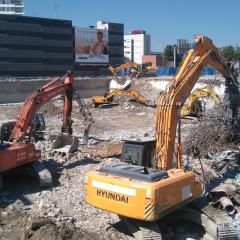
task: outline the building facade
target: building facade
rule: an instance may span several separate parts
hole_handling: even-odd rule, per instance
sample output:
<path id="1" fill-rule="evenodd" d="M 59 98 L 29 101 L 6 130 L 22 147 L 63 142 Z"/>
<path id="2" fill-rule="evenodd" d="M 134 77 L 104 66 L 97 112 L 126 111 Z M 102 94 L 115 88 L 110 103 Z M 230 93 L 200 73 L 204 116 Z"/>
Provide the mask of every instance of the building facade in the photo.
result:
<path id="1" fill-rule="evenodd" d="M 24 0 L 0 0 L 0 14 L 15 15 L 24 15 Z"/>
<path id="2" fill-rule="evenodd" d="M 153 54 L 149 55 L 146 55 L 142 56 L 142 64 L 151 63 L 151 67 L 155 68 L 164 66 L 164 58 L 162 54 Z"/>
<path id="3" fill-rule="evenodd" d="M 107 23 L 109 42 L 109 62 L 98 64 L 92 63 L 80 64 L 75 62 L 75 37 L 74 28 L 71 21 L 65 20 L 23 16 L 13 15 L 0 15 L 0 76 L 26 77 L 29 76 L 58 76 L 65 73 L 68 70 L 73 70 L 78 76 L 100 76 L 109 74 L 108 67 L 109 64 L 114 65 L 122 64 L 124 60 L 123 47 L 123 24 L 113 23 Z M 102 26 L 96 26 L 100 29 Z"/>
<path id="4" fill-rule="evenodd" d="M 12 15 L 0 15 L 0 76 L 57 76 L 73 69 L 74 46 L 72 22 L 65 20 L 41 18 Z"/>
<path id="5" fill-rule="evenodd" d="M 124 61 L 124 50 L 123 52 L 124 46 L 124 24 L 118 23 L 114 23 L 102 21 L 98 21 L 97 24 L 97 29 L 106 29 L 108 30 L 109 42 L 109 63 L 112 65 L 119 65 L 123 63 Z"/>
<path id="6" fill-rule="evenodd" d="M 177 39 L 177 54 L 180 55 L 185 55 L 187 52 L 191 47 L 191 43 L 189 43 L 187 39 Z"/>
<path id="7" fill-rule="evenodd" d="M 144 31 L 142 30 L 137 30 L 133 31 L 129 34 L 125 34 L 124 37 L 124 56 L 126 60 L 134 62 L 138 64 L 143 64 L 142 60 L 142 56 L 145 55 L 147 55 L 151 53 L 151 36 Z"/>

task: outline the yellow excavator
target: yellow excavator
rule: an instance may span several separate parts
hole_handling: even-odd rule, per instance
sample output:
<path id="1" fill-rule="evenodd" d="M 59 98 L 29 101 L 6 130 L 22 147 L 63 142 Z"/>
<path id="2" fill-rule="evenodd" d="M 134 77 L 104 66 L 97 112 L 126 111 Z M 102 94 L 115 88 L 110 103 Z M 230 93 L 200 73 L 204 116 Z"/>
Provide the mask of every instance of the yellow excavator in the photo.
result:
<path id="1" fill-rule="evenodd" d="M 129 62 L 125 63 L 117 67 L 114 67 L 110 65 L 108 68 L 109 71 L 111 72 L 112 76 L 117 77 L 117 72 L 121 71 L 122 70 L 129 68 L 132 68 L 136 70 L 136 75 L 139 75 L 140 74 L 139 69 L 139 65 L 133 62 Z"/>
<path id="2" fill-rule="evenodd" d="M 115 90 L 112 91 L 108 93 L 104 95 L 106 96 L 96 96 L 92 97 L 92 106 L 95 107 L 100 107 L 98 106 L 105 107 L 114 105 L 116 104 L 111 104 L 112 101 L 115 95 L 123 95 L 131 97 L 134 101 L 138 102 L 145 105 L 148 105 L 149 101 L 148 99 L 147 99 L 143 96 L 137 92 L 133 91 Z"/>
<path id="3" fill-rule="evenodd" d="M 117 214 L 125 219 L 129 225 L 139 226 L 141 236 L 140 239 L 161 239 L 161 230 L 155 228 L 157 220 L 166 215 L 192 202 L 203 194 L 203 185 L 196 177 L 194 172 L 186 165 L 183 169 L 182 156 L 181 133 L 180 121 L 181 117 L 181 109 L 201 74 L 202 69 L 207 65 L 214 67 L 226 80 L 226 89 L 234 82 L 231 70 L 222 55 L 209 38 L 200 35 L 195 37 L 194 41 L 195 47 L 189 51 L 182 64 L 175 78 L 170 84 L 165 92 L 160 95 L 157 111 L 156 126 L 155 132 L 156 136 L 155 147 L 153 142 L 136 140 L 128 143 L 128 148 L 124 150 L 123 162 L 107 165 L 102 167 L 98 170 L 88 172 L 85 179 L 86 193 L 85 200 L 92 206 Z M 214 239 L 235 239 L 235 234 L 232 220 L 227 217 L 223 217 L 220 211 L 215 213 L 212 206 L 205 205 L 206 208 L 201 208 L 201 214 L 204 214 L 205 218 L 200 215 L 196 217 L 210 234 L 214 235 Z M 174 217 L 181 217 L 180 214 L 174 214 Z M 156 166 L 152 169 L 152 162 Z M 138 163 L 138 165 L 133 165 L 133 162 Z M 231 94 L 230 87 L 228 93 Z"/>
<path id="4" fill-rule="evenodd" d="M 186 105 L 185 103 L 181 110 L 181 115 L 184 116 L 190 116 L 197 117 L 202 114 L 202 113 L 204 110 L 200 100 L 198 99 L 203 98 L 207 98 L 211 100 L 216 104 L 216 103 L 220 102 L 220 99 L 218 95 L 212 86 L 208 84 L 206 87 L 200 88 L 195 89 L 191 94 L 188 99 Z"/>

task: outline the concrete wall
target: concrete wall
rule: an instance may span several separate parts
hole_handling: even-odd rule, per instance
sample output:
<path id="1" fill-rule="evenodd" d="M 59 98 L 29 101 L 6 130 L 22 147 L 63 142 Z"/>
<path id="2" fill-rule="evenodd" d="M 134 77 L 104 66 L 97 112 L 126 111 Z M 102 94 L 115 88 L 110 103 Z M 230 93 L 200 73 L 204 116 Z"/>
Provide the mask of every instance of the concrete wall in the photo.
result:
<path id="1" fill-rule="evenodd" d="M 42 79 L 38 78 L 40 79 L 24 80 L 15 79 L 9 80 L 4 80 L 0 81 L 0 104 L 11 103 L 15 103 L 24 102 L 26 98 L 40 87 L 49 82 L 51 80 L 46 78 Z M 86 98 L 98 95 L 102 95 L 108 90 L 110 78 L 77 78 L 75 81 L 75 89 L 80 91 L 80 95 L 82 98 Z"/>
<path id="2" fill-rule="evenodd" d="M 221 99 L 223 99 L 224 95 L 225 87 L 225 82 L 223 77 L 221 76 L 201 76 L 195 85 L 193 89 L 193 90 L 197 88 L 202 88 L 207 86 L 207 84 L 210 84 L 214 89 Z M 161 91 L 165 91 L 170 83 L 173 79 L 175 77 L 171 76 L 169 77 L 163 76 L 165 77 L 157 77 L 150 80 L 150 84 L 155 88 L 159 89 Z"/>

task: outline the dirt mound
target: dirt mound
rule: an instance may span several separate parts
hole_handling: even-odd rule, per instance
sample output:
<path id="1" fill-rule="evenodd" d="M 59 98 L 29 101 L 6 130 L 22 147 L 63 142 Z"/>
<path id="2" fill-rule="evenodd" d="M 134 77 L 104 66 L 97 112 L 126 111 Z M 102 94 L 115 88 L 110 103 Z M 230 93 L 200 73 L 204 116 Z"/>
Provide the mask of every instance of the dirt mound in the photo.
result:
<path id="1" fill-rule="evenodd" d="M 72 224 L 63 224 L 59 227 L 48 218 L 44 218 L 36 216 L 32 216 L 21 213 L 13 213 L 15 214 L 3 212 L 0 214 L 5 216 L 0 218 L 0 228 L 9 228 L 1 233 L 0 239 L 3 240 L 8 239 L 15 240 L 23 240 L 27 239 L 32 240 L 40 240 L 44 239 L 53 240 L 61 240 L 65 239 L 74 240 L 81 239 L 90 240 L 94 239 L 98 240 L 102 240 L 102 238 L 96 234 L 90 233 L 80 229 L 76 229 Z"/>
<path id="2" fill-rule="evenodd" d="M 108 158 L 109 157 L 119 156 L 121 154 L 123 143 L 119 142 L 116 143 L 112 142 L 105 142 L 107 143 L 102 143 L 95 146 L 88 147 L 84 146 L 80 147 L 80 151 L 83 153 L 89 153 L 91 156 L 96 157 Z"/>

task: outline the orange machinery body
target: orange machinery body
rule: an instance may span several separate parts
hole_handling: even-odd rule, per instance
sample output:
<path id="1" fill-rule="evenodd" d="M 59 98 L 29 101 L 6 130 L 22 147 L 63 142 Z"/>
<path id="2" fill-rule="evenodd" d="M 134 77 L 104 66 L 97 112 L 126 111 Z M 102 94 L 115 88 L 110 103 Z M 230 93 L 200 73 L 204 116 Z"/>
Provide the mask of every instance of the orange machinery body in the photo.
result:
<path id="1" fill-rule="evenodd" d="M 93 206 L 122 216 L 148 221 L 154 221 L 173 210 L 186 204 L 201 195 L 202 191 L 202 186 L 195 178 L 194 173 L 190 171 L 185 172 L 179 169 L 168 170 L 168 178 L 153 182 L 138 181 L 133 179 L 105 174 L 98 171 L 89 172 L 86 176 L 86 187 L 87 191 L 86 196 L 86 201 Z"/>
<path id="2" fill-rule="evenodd" d="M 0 152 L 0 173 L 25 164 L 31 163 L 41 158 L 41 152 L 38 150 L 36 150 L 34 144 L 30 143 L 17 143 L 15 144 L 11 144 L 4 149 L 3 148 Z"/>
<path id="3" fill-rule="evenodd" d="M 62 93 L 65 93 L 64 104 L 64 111 L 62 131 L 63 132 L 72 134 L 72 129 L 71 127 L 72 123 L 71 119 L 72 105 L 72 97 L 74 77 L 73 73 L 69 72 L 64 77 L 60 78 L 55 78 L 49 83 L 40 88 L 26 99 L 18 115 L 16 123 L 12 134 L 10 138 L 10 142 L 6 142 L 0 143 L 0 173 L 22 165 L 24 165 L 40 159 L 41 155 L 40 151 L 36 150 L 34 145 L 35 144 L 31 143 L 32 134 L 34 127 L 34 120 L 38 109 L 44 104 Z"/>

